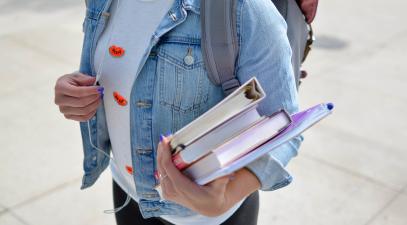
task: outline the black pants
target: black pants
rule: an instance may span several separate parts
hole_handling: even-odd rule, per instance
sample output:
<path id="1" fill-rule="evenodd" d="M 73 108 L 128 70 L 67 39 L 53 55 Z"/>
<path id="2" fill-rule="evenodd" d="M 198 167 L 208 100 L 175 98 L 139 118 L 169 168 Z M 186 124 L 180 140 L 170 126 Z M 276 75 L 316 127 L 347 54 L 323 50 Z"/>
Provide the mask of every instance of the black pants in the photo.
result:
<path id="1" fill-rule="evenodd" d="M 222 224 L 225 225 L 256 225 L 257 221 L 259 206 L 259 195 L 257 191 L 247 197 L 238 210 L 228 219 Z M 124 208 L 116 214 L 116 219 L 117 225 L 171 225 L 171 223 L 160 218 L 152 218 L 144 219 L 140 213 L 138 205 L 136 201 L 132 200 L 125 208 Z M 120 186 L 113 181 L 113 193 L 114 207 L 116 208 L 121 206 L 125 201 L 127 196 L 125 192 L 120 188 Z"/>

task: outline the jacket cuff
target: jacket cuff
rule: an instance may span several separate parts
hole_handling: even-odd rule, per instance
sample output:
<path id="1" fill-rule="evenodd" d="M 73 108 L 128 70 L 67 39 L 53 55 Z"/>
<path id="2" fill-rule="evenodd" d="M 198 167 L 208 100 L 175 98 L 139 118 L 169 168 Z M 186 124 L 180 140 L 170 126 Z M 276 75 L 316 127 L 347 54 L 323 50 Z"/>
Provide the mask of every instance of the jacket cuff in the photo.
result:
<path id="1" fill-rule="evenodd" d="M 261 184 L 260 190 L 265 191 L 272 191 L 286 186 L 291 183 L 292 177 L 288 171 L 284 168 L 288 163 L 291 158 L 297 156 L 297 150 L 303 138 L 300 136 L 281 146 L 264 155 L 258 159 L 247 165 L 246 168 L 250 171 L 257 177 Z"/>

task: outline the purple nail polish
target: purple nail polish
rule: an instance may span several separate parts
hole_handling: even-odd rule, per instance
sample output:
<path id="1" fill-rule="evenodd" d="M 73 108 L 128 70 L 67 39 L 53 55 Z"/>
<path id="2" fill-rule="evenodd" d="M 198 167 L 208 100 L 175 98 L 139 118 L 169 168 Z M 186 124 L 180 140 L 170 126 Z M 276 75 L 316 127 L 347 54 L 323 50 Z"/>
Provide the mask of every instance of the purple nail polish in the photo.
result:
<path id="1" fill-rule="evenodd" d="M 160 135 L 160 142 L 162 142 L 164 138 L 164 137 L 161 133 Z"/>
<path id="2" fill-rule="evenodd" d="M 104 92 L 104 87 L 100 87 L 96 90 L 102 95 Z"/>
<path id="3" fill-rule="evenodd" d="M 170 131 L 169 130 L 166 134 L 167 137 L 172 135 L 172 132 Z"/>

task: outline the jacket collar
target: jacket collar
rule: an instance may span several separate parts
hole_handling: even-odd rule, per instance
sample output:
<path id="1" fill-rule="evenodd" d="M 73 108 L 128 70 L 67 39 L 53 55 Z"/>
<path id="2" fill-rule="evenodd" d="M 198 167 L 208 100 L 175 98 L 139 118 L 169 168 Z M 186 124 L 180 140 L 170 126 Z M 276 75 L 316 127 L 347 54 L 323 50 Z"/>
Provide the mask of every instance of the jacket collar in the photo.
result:
<path id="1" fill-rule="evenodd" d="M 182 4 L 185 9 L 188 10 L 192 10 L 194 13 L 199 14 L 200 14 L 200 4 L 201 0 L 182 0 Z"/>

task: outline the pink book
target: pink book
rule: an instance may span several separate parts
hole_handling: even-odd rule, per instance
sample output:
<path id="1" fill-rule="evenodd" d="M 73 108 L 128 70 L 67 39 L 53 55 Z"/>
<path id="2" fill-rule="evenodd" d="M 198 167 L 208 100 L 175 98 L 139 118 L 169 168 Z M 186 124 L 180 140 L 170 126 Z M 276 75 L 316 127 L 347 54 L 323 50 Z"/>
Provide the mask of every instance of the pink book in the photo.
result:
<path id="1" fill-rule="evenodd" d="M 173 155 L 172 159 L 175 165 L 179 170 L 183 170 L 191 164 L 208 154 L 226 141 L 231 138 L 242 132 L 256 123 L 263 118 L 258 114 L 256 107 L 242 113 L 216 128 L 211 132 L 200 138 L 189 145 L 183 150 Z"/>
<path id="2" fill-rule="evenodd" d="M 281 145 L 287 142 L 293 138 L 299 135 L 332 113 L 334 106 L 332 103 L 322 103 L 303 111 L 291 115 L 291 124 L 281 132 L 253 149 L 249 149 L 243 153 L 239 152 L 239 154 L 232 154 L 234 160 L 230 160 L 226 158 L 225 152 L 231 151 L 234 149 L 244 149 L 241 145 L 229 144 L 227 144 L 213 155 L 211 160 L 214 160 L 214 162 L 207 161 L 204 166 L 198 166 L 206 172 L 201 172 L 191 169 L 191 173 L 186 174 L 198 184 L 204 185 L 218 178 L 234 172 L 254 161 L 263 155 L 277 148 Z M 226 146 L 235 148 L 227 150 Z M 194 164 L 187 169 L 193 168 Z M 204 167 L 208 165 L 208 169 Z"/>
<path id="3" fill-rule="evenodd" d="M 285 128 L 290 125 L 291 121 L 290 117 L 285 110 L 280 110 L 280 111 L 270 116 L 265 117 L 258 121 L 249 128 L 219 146 L 210 153 L 183 171 L 185 172 L 183 173 L 192 178 L 201 177 L 225 166 L 236 160 L 272 138 L 282 131 Z"/>

